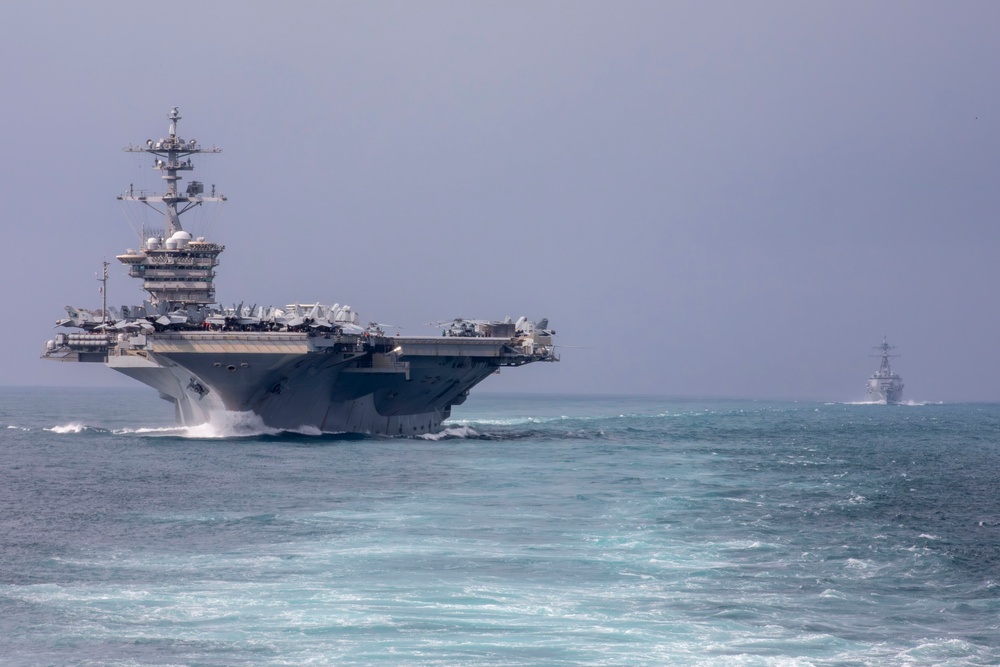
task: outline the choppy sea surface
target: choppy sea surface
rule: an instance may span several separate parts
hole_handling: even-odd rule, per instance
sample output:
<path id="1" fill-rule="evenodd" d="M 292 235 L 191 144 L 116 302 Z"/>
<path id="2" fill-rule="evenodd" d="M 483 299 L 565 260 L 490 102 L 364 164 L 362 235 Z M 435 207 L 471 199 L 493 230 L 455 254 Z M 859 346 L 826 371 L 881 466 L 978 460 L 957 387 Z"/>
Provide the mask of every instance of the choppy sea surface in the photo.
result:
<path id="1" fill-rule="evenodd" d="M 871 405 L 622 397 L 477 395 L 455 410 L 444 434 L 430 438 L 398 439 L 272 432 L 241 419 L 194 429 L 175 428 L 171 407 L 144 389 L 0 389 L 0 665 L 1000 665 L 1000 406 L 981 404 Z"/>

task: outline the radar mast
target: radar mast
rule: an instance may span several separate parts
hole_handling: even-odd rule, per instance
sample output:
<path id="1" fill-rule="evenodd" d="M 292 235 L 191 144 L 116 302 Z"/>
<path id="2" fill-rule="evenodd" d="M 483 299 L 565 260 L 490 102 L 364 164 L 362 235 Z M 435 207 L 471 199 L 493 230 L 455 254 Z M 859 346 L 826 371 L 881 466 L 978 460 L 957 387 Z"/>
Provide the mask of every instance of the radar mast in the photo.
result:
<path id="1" fill-rule="evenodd" d="M 178 107 L 172 107 L 168 115 L 169 122 L 168 136 L 155 141 L 149 138 L 144 145 L 130 145 L 122 150 L 133 153 L 148 153 L 154 156 L 153 168 L 159 170 L 166 185 L 166 192 L 154 193 L 135 189 L 131 184 L 128 191 L 118 196 L 118 200 L 142 203 L 164 216 L 165 232 L 162 237 L 154 234 L 140 234 L 141 250 L 130 250 L 116 259 L 130 266 L 130 277 L 144 279 L 143 287 L 150 295 L 152 304 L 166 303 L 171 309 L 191 304 L 215 304 L 214 270 L 224 246 L 209 243 L 202 237 L 194 239 L 182 228 L 180 216 L 205 202 L 225 202 L 227 197 L 217 193 L 214 184 L 208 196 L 204 194 L 204 184 L 191 179 L 182 193 L 179 189 L 180 172 L 193 171 L 194 167 L 190 155 L 223 152 L 219 147 L 202 147 L 195 139 L 185 140 L 178 135 L 178 122 L 181 118 Z M 162 204 L 162 210 L 154 204 Z"/>
<path id="2" fill-rule="evenodd" d="M 887 343 L 887 338 L 884 336 L 881 344 L 873 348 L 880 353 L 872 356 L 881 359 L 880 363 L 880 367 L 877 373 L 878 377 L 890 377 L 892 374 L 889 359 L 900 355 L 890 354 L 891 349 L 892 351 L 896 347 Z"/>

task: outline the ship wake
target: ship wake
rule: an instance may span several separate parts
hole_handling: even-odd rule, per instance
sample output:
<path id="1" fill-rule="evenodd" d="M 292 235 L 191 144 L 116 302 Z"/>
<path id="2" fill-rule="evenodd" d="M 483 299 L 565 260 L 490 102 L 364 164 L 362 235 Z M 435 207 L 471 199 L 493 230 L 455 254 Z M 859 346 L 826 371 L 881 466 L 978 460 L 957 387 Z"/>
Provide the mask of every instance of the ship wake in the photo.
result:
<path id="1" fill-rule="evenodd" d="M 889 405 L 898 406 L 904 406 L 917 407 L 929 405 L 943 405 L 943 402 L 939 401 L 926 401 L 904 400 Z M 827 403 L 827 405 L 873 405 L 884 406 L 887 404 L 883 401 L 845 401 L 847 402 Z"/>

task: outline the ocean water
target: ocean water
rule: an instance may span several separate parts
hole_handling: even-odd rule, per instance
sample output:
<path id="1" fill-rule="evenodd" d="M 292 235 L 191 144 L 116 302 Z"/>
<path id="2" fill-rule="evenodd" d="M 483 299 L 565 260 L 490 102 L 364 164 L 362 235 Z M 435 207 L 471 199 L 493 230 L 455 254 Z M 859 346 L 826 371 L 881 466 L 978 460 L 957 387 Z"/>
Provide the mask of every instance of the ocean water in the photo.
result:
<path id="1" fill-rule="evenodd" d="M 620 397 L 477 395 L 456 410 L 444 434 L 432 438 L 390 439 L 265 431 L 246 418 L 189 430 L 175 428 L 169 405 L 141 386 L 134 389 L 0 389 L 0 665 L 997 665 L 1000 659 L 1000 406 L 975 404 L 875 405 Z"/>

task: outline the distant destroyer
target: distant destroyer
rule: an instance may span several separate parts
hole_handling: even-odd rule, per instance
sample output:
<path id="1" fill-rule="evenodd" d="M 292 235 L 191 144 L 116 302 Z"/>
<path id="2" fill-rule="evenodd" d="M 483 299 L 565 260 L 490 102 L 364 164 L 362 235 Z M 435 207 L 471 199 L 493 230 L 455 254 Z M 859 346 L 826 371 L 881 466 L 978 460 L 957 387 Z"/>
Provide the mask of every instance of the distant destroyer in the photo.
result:
<path id="1" fill-rule="evenodd" d="M 904 385 L 900 376 L 892 371 L 889 361 L 890 357 L 898 356 L 888 353 L 895 347 L 887 343 L 884 336 L 882 343 L 874 348 L 880 353 L 874 356 L 880 359 L 880 367 L 870 378 L 867 385 L 868 397 L 874 402 L 886 404 L 896 404 L 900 402 Z"/>
<path id="2" fill-rule="evenodd" d="M 46 344 L 41 357 L 59 361 L 100 362 L 158 390 L 161 397 L 174 404 L 178 423 L 187 426 L 202 424 L 221 411 L 256 413 L 265 425 L 278 429 L 361 433 L 397 436 L 433 432 L 467 396 L 471 388 L 502 367 L 557 360 L 547 319 L 490 321 L 457 319 L 442 324 L 442 336 L 388 336 L 376 322 L 361 327 L 358 313 L 349 306 L 294 303 L 279 308 L 241 305 L 225 308 L 216 303 L 214 280 L 223 246 L 192 235 L 181 227 L 180 216 L 202 204 L 223 202 L 227 197 L 193 179 L 180 189 L 181 173 L 193 171 L 191 156 L 221 152 L 178 134 L 180 115 L 176 106 L 169 114 L 168 137 L 123 149 L 131 153 L 149 153 L 165 184 L 165 193 L 151 193 L 130 188 L 118 199 L 152 208 L 163 215 L 164 229 L 142 228 L 139 247 L 117 257 L 150 295 L 140 306 L 106 307 L 94 311 L 66 306 L 67 316 L 56 324 L 78 331 L 58 334 Z"/>

